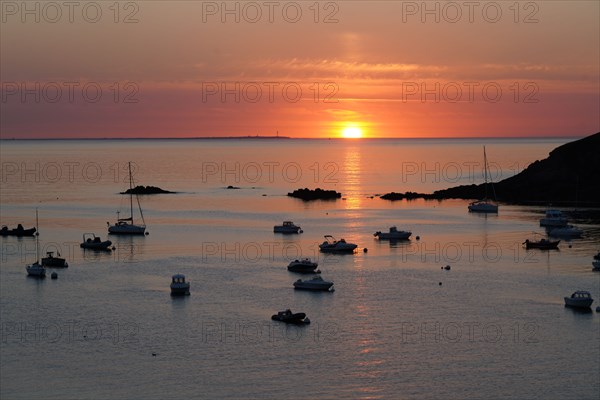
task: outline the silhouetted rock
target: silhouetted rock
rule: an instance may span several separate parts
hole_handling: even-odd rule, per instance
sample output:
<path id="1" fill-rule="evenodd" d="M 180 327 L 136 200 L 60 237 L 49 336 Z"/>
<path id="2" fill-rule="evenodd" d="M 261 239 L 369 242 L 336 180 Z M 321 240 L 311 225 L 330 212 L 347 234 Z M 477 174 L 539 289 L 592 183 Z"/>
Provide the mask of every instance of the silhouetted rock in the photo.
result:
<path id="1" fill-rule="evenodd" d="M 543 204 L 582 205 L 595 206 L 600 205 L 600 143 L 600 132 L 590 136 L 562 145 L 551 151 L 548 158 L 531 163 L 525 170 L 518 174 L 493 184 L 498 201 L 519 204 Z M 420 194 L 408 192 L 404 194 L 392 192 L 380 197 L 383 199 L 398 200 L 413 198 L 436 199 L 448 199 L 452 198 L 467 199 L 479 199 L 485 191 L 484 184 L 477 185 L 471 184 L 436 191 L 432 194 Z"/>
<path id="2" fill-rule="evenodd" d="M 240 189 L 240 187 L 237 187 L 235 186 L 230 185 L 225 188 L 227 189 Z"/>
<path id="3" fill-rule="evenodd" d="M 141 185 L 139 186 L 134 187 L 136 188 L 126 190 L 125 192 L 120 192 L 120 194 L 136 194 L 140 195 L 155 194 L 172 194 L 177 192 L 173 192 L 161 189 L 162 188 L 151 186 L 145 186 Z"/>
<path id="4" fill-rule="evenodd" d="M 291 193 L 287 193 L 288 196 L 298 198 L 306 201 L 313 200 L 333 200 L 341 198 L 341 193 L 339 193 L 334 190 L 324 190 L 319 188 L 312 190 L 306 188 L 302 189 L 298 189 Z"/>

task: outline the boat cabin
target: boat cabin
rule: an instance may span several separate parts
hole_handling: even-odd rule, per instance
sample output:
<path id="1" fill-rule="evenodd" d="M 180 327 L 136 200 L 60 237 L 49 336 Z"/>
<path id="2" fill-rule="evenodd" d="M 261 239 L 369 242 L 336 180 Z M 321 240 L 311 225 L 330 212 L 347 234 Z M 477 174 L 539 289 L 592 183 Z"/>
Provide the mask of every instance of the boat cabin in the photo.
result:
<path id="1" fill-rule="evenodd" d="M 178 283 L 182 284 L 186 283 L 185 280 L 185 276 L 182 274 L 176 274 L 172 276 L 172 283 Z"/>
<path id="2" fill-rule="evenodd" d="M 589 292 L 585 291 L 575 291 L 571 296 L 572 299 L 589 299 L 591 298 L 591 294 Z"/>

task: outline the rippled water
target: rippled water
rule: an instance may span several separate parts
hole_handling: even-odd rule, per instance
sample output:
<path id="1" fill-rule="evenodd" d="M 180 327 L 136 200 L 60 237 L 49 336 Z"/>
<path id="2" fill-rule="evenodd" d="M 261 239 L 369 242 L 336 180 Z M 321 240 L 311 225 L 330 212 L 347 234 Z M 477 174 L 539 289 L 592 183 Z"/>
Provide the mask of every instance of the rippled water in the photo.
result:
<path id="1" fill-rule="evenodd" d="M 2 332 L 0 389 L 2 398 L 96 399 L 231 398 L 279 398 L 528 399 L 595 398 L 600 390 L 600 314 L 576 312 L 563 306 L 563 297 L 578 289 L 589 290 L 600 306 L 600 274 L 591 272 L 592 256 L 600 250 L 600 223 L 588 209 L 569 214 L 585 233 L 584 238 L 561 243 L 559 252 L 525 251 L 520 243 L 542 230 L 538 222 L 546 208 L 502 205 L 497 217 L 466 213 L 466 200 L 389 202 L 371 196 L 394 190 L 424 192 L 481 180 L 481 145 L 485 143 L 496 181 L 519 171 L 566 140 L 548 140 L 370 140 L 356 142 L 335 140 L 73 141 L 2 142 L 1 224 L 33 226 L 38 207 L 41 251 L 57 250 L 69 260 L 70 268 L 58 271 L 58 280 L 26 279 L 24 265 L 36 259 L 35 239 L 3 237 L 0 275 Z M 114 221 L 116 209 L 128 210 L 128 198 L 116 194 L 125 188 L 127 161 L 134 161 L 135 183 L 158 186 L 181 193 L 141 197 L 150 235 L 132 238 L 110 237 L 116 248 L 112 253 L 93 253 L 79 249 L 82 233 L 91 231 L 106 238 L 106 221 Z M 294 292 L 292 282 L 300 277 L 287 271 L 285 265 L 301 255 L 318 259 L 323 277 L 335 281 L 334 293 Z M 335 189 L 343 193 L 344 200 L 306 203 L 284 196 L 289 191 L 302 186 Z M 357 243 L 361 251 L 353 255 L 322 255 L 316 251 L 325 233 Z M 272 313 L 286 308 L 306 312 L 313 323 L 303 327 L 286 326 L 269 320 Z M 414 232 L 411 241 L 400 243 L 377 242 L 371 235 L 392 225 Z M 171 274 L 183 272 L 192 284 L 190 297 L 175 300 L 168 295 Z M 272 234 L 272 225 L 289 218 L 302 226 L 304 233 L 293 237 Z"/>

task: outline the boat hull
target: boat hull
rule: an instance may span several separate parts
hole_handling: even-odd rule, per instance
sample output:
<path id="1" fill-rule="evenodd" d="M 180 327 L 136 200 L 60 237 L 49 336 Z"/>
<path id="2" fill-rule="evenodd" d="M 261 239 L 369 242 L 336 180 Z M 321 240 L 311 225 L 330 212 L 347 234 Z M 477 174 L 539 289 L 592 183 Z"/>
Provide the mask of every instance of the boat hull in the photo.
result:
<path id="1" fill-rule="evenodd" d="M 412 233 L 410 232 L 387 233 L 383 232 L 377 232 L 373 235 L 376 237 L 380 240 L 408 240 L 410 237 Z"/>
<path id="2" fill-rule="evenodd" d="M 42 263 L 41 261 L 42 266 L 49 268 L 67 268 L 68 264 L 65 259 L 57 258 L 42 258 Z"/>
<path id="3" fill-rule="evenodd" d="M 494 204 L 488 203 L 471 203 L 468 207 L 469 212 L 482 213 L 498 213 L 498 206 Z"/>
<path id="4" fill-rule="evenodd" d="M 110 246 L 113 245 L 111 241 L 108 240 L 100 243 L 87 243 L 85 242 L 80 244 L 80 247 L 84 249 L 94 250 L 101 251 L 110 250 Z"/>
<path id="5" fill-rule="evenodd" d="M 293 228 L 280 226 L 275 226 L 274 229 L 274 233 L 289 234 L 296 234 L 300 233 L 301 229 L 302 228 L 298 227 Z"/>
<path id="6" fill-rule="evenodd" d="M 303 313 L 293 313 L 289 314 L 281 313 L 277 313 L 279 314 L 272 315 L 271 319 L 275 321 L 278 321 L 290 324 L 304 324 L 309 322 L 305 320 L 307 314 Z"/>
<path id="7" fill-rule="evenodd" d="M 558 246 L 560 242 L 560 240 L 558 241 L 550 241 L 542 243 L 538 242 L 525 242 L 526 248 L 527 249 L 536 249 L 545 250 L 558 249 Z"/>
<path id="8" fill-rule="evenodd" d="M 328 253 L 353 253 L 354 251 L 357 247 L 357 245 L 335 246 L 324 245 L 320 245 L 319 247 L 321 252 Z"/>
<path id="9" fill-rule="evenodd" d="M 564 297 L 565 305 L 566 306 L 576 308 L 590 308 L 592 303 L 593 303 L 593 299 L 575 299 L 568 297 Z"/>
<path id="10" fill-rule="evenodd" d="M 42 278 L 46 276 L 46 269 L 42 266 L 36 263 L 35 264 L 29 265 L 26 268 L 26 269 L 28 276 L 34 277 L 38 277 Z"/>
<path id="11" fill-rule="evenodd" d="M 36 228 L 34 226 L 34 228 L 18 230 L 20 229 L 12 229 L 10 230 L 6 229 L 0 230 L 0 236 L 6 236 L 27 237 L 31 237 L 35 236 Z"/>
<path id="12" fill-rule="evenodd" d="M 108 232 L 111 234 L 132 235 L 144 235 L 146 227 L 145 226 L 131 225 L 113 225 L 108 228 Z"/>
<path id="13" fill-rule="evenodd" d="M 171 295 L 174 296 L 183 296 L 190 295 L 190 285 L 188 282 L 187 284 L 181 285 L 182 284 L 178 285 L 171 284 L 170 288 L 171 290 Z"/>

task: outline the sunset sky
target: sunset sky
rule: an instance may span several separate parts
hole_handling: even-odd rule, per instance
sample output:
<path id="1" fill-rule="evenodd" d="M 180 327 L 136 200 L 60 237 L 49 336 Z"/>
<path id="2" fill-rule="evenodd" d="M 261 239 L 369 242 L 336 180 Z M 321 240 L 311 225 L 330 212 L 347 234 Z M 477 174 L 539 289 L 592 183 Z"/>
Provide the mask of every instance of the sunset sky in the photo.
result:
<path id="1" fill-rule="evenodd" d="M 591 1 L 483 2 L 474 2 L 471 9 L 462 2 L 351 1 L 241 2 L 163 1 L 113 2 L 78 2 L 70 9 L 60 3 L 2 1 L 0 37 L 1 109 L 0 116 L 1 138 L 186 137 L 268 135 L 324 138 L 346 136 L 379 137 L 513 136 L 580 136 L 600 131 L 600 1 Z"/>

